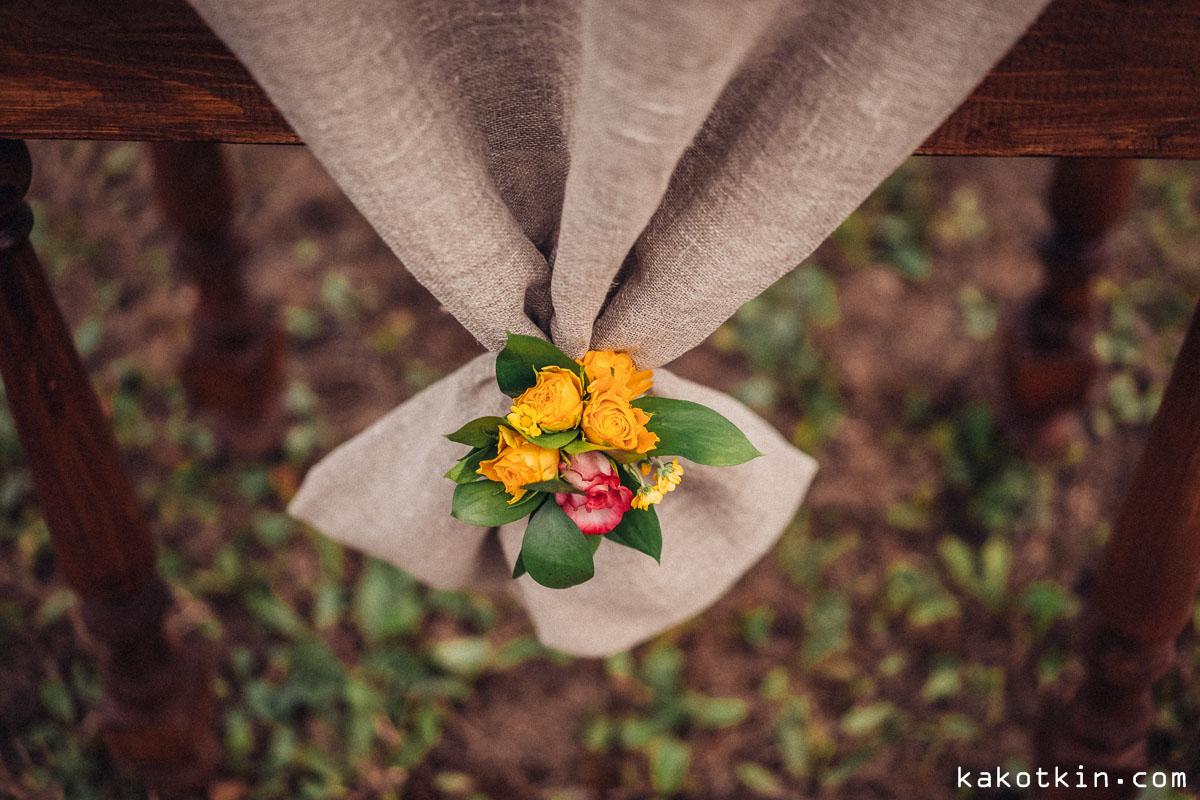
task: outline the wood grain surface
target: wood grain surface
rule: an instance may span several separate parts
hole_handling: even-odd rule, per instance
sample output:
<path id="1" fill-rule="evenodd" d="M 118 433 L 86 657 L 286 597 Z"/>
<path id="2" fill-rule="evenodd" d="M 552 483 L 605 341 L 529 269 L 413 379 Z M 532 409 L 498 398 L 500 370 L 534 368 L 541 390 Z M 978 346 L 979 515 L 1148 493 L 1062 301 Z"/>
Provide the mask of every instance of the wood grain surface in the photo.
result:
<path id="1" fill-rule="evenodd" d="M 0 137 L 299 143 L 298 139 L 255 82 L 183 0 L 107 0 L 0 0 Z M 1200 157 L 1200 0 L 1056 0 L 1013 50 L 918 151 L 924 154 Z"/>

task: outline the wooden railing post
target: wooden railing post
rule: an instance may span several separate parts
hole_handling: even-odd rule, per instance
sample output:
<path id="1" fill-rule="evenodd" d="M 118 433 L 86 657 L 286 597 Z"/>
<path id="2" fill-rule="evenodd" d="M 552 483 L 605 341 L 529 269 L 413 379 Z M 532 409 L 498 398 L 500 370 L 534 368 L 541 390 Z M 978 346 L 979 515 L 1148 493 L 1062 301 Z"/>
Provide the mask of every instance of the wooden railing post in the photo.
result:
<path id="1" fill-rule="evenodd" d="M 1127 215 L 1135 182 L 1138 161 L 1128 159 L 1061 158 L 1056 163 L 1049 194 L 1049 206 L 1054 224 L 1053 232 L 1040 248 L 1044 279 L 1042 290 L 1005 334 L 1004 365 L 1010 406 L 1028 434 L 1026 444 L 1034 454 L 1055 454 L 1066 446 L 1062 421 L 1065 414 L 1083 407 L 1098 367 L 1092 344 L 1095 331 L 1094 279 L 1110 261 L 1109 234 Z"/>
<path id="2" fill-rule="evenodd" d="M 24 142 L 0 140 L 0 367 L 9 406 L 29 466 L 59 567 L 71 587 L 81 596 L 84 624 L 98 646 L 104 689 L 101 710 L 103 735 L 112 755 L 164 791 L 198 784 L 212 771 L 220 753 L 212 730 L 211 660 L 197 644 L 171 637 L 163 622 L 172 602 L 171 593 L 155 570 L 156 549 L 110 429 L 28 239 L 32 223 L 31 207 L 23 200 L 31 179 L 31 162 Z"/>
<path id="3" fill-rule="evenodd" d="M 1083 767 L 1086 775 L 1097 769 L 1110 772 L 1110 788 L 1091 791 L 1076 789 L 1045 793 L 1043 798 L 1129 798 L 1136 794 L 1129 773 L 1145 765 L 1145 737 L 1153 721 L 1152 685 L 1171 666 L 1175 640 L 1192 616 L 1197 590 L 1200 586 L 1200 306 L 1190 326 L 1159 409 L 1152 422 L 1127 495 L 1106 548 L 1089 602 L 1082 642 L 1085 674 L 1081 683 L 1061 694 L 1048 696 L 1043 707 L 1039 735 L 1039 766 Z"/>
<path id="4" fill-rule="evenodd" d="M 247 288 L 242 269 L 244 248 L 231 233 L 232 193 L 227 167 L 219 143 L 156 143 L 149 145 L 154 167 L 154 184 L 159 207 L 177 234 L 176 263 L 197 288 L 199 300 L 192 318 L 193 343 L 182 367 L 182 379 L 193 407 L 209 416 L 222 442 L 239 457 L 261 457 L 279 444 L 283 433 L 281 391 L 283 387 L 285 342 L 272 305 L 254 297 Z"/>

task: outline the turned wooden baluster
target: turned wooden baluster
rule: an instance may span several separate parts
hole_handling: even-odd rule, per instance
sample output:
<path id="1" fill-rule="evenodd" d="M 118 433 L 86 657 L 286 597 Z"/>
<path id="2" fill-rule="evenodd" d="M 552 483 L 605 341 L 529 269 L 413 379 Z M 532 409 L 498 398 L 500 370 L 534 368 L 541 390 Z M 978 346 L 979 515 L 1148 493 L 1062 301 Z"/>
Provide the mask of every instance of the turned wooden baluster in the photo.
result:
<path id="1" fill-rule="evenodd" d="M 1109 233 L 1127 215 L 1136 178 L 1137 160 L 1066 158 L 1057 160 L 1049 194 L 1049 207 L 1056 228 L 1041 248 L 1044 276 L 1044 287 L 1007 333 L 1004 345 L 1004 362 L 1010 406 L 1026 429 L 1026 443 L 1033 454 L 1052 455 L 1062 451 L 1068 442 L 1070 413 L 1083 406 L 1098 366 L 1092 345 L 1095 331 L 1094 278 L 1110 261 Z"/>
<path id="2" fill-rule="evenodd" d="M 212 715 L 211 664 L 200 645 L 172 637 L 163 624 L 173 597 L 155 569 L 156 549 L 110 429 L 28 239 L 33 214 L 23 199 L 31 179 L 31 161 L 23 141 L 0 141 L 0 365 L 9 407 L 22 443 L 58 563 L 68 583 L 81 596 L 83 621 L 98 646 L 104 689 L 101 710 L 103 736 L 114 758 L 134 768 L 151 783 L 165 790 L 198 784 L 213 769 L 220 752 L 210 728 Z"/>
<path id="3" fill-rule="evenodd" d="M 157 143 L 150 145 L 154 168 L 154 185 L 160 209 L 177 232 L 176 261 L 197 288 L 199 297 L 193 317 L 193 346 L 183 362 L 181 376 L 193 407 L 210 417 L 220 439 L 236 455 L 252 458 L 263 456 L 280 442 L 284 426 L 280 396 L 284 381 L 284 341 L 273 306 L 250 295 L 242 271 L 244 247 L 231 235 L 232 191 L 220 144 L 213 143 Z"/>
<path id="4" fill-rule="evenodd" d="M 1197 308 L 1160 407 L 1153 420 L 1128 493 L 1103 556 L 1086 615 L 1082 650 L 1086 672 L 1082 683 L 1060 695 L 1050 696 L 1044 706 L 1040 727 L 1039 766 L 1075 767 L 1081 763 L 1089 777 L 1093 769 L 1109 770 L 1113 774 L 1108 791 L 1063 790 L 1042 795 L 1047 798 L 1125 798 L 1134 796 L 1129 771 L 1145 764 L 1145 738 L 1154 717 L 1150 687 L 1172 665 L 1174 641 L 1191 618 L 1200 578 L 1200 312 Z"/>

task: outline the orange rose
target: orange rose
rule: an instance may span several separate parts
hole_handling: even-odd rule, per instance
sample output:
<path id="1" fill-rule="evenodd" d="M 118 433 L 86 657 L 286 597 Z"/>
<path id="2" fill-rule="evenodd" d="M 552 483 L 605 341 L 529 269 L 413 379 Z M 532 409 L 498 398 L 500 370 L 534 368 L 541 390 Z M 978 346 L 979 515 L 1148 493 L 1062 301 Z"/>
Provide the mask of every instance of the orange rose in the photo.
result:
<path id="1" fill-rule="evenodd" d="M 622 387 L 616 385 L 613 377 L 596 380 L 590 385 L 591 395 L 584 408 L 581 424 L 585 437 L 591 443 L 620 450 L 633 451 L 643 454 L 654 448 L 658 441 L 658 436 L 647 431 L 645 425 L 651 416 L 630 404 Z"/>
<path id="2" fill-rule="evenodd" d="M 574 372 L 555 366 L 549 366 L 539 371 L 536 384 L 525 391 L 515 399 L 507 419 L 510 425 L 526 437 L 540 436 L 544 433 L 567 430 L 578 426 L 583 407 L 583 389 L 579 378 Z"/>
<path id="3" fill-rule="evenodd" d="M 606 378 L 613 378 L 624 393 L 627 400 L 635 399 L 653 386 L 653 374 L 651 370 L 637 371 L 630 356 L 612 351 L 588 351 L 580 363 L 584 366 L 589 383 L 589 392 L 593 382 Z"/>
<path id="4" fill-rule="evenodd" d="M 521 435 L 506 427 L 499 426 L 498 454 L 495 458 L 481 462 L 477 472 L 490 480 L 502 483 L 506 491 L 511 494 L 510 505 L 518 501 L 526 494 L 525 485 L 553 479 L 558 476 L 559 453 L 558 449 L 547 449 L 528 442 Z"/>

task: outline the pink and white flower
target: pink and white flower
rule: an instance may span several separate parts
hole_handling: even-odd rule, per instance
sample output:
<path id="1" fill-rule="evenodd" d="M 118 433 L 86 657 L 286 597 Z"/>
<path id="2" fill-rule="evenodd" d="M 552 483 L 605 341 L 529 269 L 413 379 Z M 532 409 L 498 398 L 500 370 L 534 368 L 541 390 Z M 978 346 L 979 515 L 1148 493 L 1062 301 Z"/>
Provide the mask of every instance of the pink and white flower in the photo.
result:
<path id="1" fill-rule="evenodd" d="M 584 494 L 568 493 L 557 493 L 554 498 L 566 515 L 576 523 L 584 534 L 594 535 L 608 533 L 619 524 L 625 512 L 630 510 L 633 494 L 630 489 L 622 485 L 610 459 L 600 451 L 589 451 L 581 454 L 569 455 L 559 465 L 561 478 Z"/>

